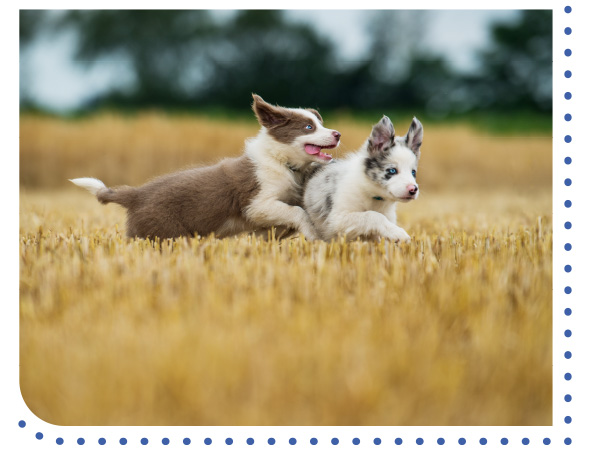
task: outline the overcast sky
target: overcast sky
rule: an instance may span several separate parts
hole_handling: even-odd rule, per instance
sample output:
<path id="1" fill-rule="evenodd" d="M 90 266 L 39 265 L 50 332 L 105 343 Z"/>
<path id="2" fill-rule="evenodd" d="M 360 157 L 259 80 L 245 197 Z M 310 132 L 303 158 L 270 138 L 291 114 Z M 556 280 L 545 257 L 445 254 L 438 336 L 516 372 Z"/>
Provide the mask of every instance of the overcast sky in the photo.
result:
<path id="1" fill-rule="evenodd" d="M 21 83 L 33 100 L 44 107 L 59 111 L 75 109 L 91 98 L 115 85 L 121 86 L 133 81 L 126 80 L 121 69 L 122 61 L 102 61 L 91 69 L 83 69 L 71 60 L 75 44 L 75 36 L 64 34 L 58 38 L 37 42 L 27 54 L 21 55 Z M 424 23 L 416 23 L 423 33 L 423 44 L 429 49 L 444 56 L 456 69 L 468 71 L 475 67 L 475 53 L 489 42 L 488 30 L 491 22 L 500 20 L 511 21 L 517 17 L 517 10 L 475 10 L 467 11 L 439 10 L 426 12 Z M 366 29 L 371 12 L 365 11 L 298 11 L 288 11 L 288 17 L 293 20 L 308 22 L 315 26 L 319 32 L 333 41 L 337 46 L 339 57 L 345 60 L 362 59 L 368 44 Z M 219 17 L 226 16 L 232 12 L 220 12 Z"/>

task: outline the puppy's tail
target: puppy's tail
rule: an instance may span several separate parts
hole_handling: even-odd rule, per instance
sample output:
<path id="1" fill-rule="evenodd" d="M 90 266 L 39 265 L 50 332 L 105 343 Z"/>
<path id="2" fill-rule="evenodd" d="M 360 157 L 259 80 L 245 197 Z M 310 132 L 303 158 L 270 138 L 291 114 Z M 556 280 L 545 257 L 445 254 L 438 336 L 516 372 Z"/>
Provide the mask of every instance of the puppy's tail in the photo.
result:
<path id="1" fill-rule="evenodd" d="M 98 201 L 103 204 L 114 202 L 126 207 L 129 207 L 134 202 L 136 197 L 134 188 L 126 186 L 122 186 L 116 190 L 106 187 L 103 182 L 95 178 L 78 178 L 68 180 L 76 185 L 84 188 L 97 197 Z"/>

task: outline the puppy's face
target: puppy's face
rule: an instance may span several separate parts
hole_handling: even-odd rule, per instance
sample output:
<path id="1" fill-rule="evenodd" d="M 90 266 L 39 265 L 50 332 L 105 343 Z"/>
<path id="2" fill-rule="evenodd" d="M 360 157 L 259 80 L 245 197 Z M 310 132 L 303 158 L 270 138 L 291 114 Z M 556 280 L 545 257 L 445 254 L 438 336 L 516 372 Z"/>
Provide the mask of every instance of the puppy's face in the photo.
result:
<path id="1" fill-rule="evenodd" d="M 261 126 L 266 128 L 268 135 L 284 147 L 285 151 L 294 152 L 289 158 L 295 161 L 328 163 L 333 157 L 325 150 L 334 149 L 340 144 L 340 133 L 335 130 L 324 128 L 321 115 L 315 109 L 293 109 L 274 106 L 267 103 L 257 95 L 253 95 L 253 109 Z"/>
<path id="2" fill-rule="evenodd" d="M 415 117 L 406 135 L 401 137 L 396 137 L 393 125 L 388 117 L 384 116 L 380 122 L 374 126 L 367 144 L 367 150 L 368 156 L 365 160 L 365 173 L 372 181 L 383 189 L 391 200 L 406 202 L 416 199 L 419 194 L 418 184 L 416 180 L 418 163 L 423 135 L 422 125 Z"/>

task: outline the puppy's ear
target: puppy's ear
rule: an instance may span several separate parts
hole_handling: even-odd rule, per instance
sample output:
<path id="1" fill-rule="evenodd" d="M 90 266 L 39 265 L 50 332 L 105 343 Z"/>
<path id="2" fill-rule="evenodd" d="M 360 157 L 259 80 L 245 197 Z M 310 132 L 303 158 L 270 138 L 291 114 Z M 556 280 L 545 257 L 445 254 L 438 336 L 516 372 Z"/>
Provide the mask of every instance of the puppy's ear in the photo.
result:
<path id="1" fill-rule="evenodd" d="M 418 156 L 420 155 L 420 148 L 422 144 L 423 138 L 423 127 L 420 121 L 415 117 L 414 117 L 406 136 L 406 142 L 408 147 Z"/>
<path id="2" fill-rule="evenodd" d="M 306 108 L 306 110 L 310 112 L 316 116 L 321 124 L 323 125 L 323 119 L 318 111 L 312 108 Z"/>
<path id="3" fill-rule="evenodd" d="M 267 103 L 259 96 L 255 94 L 252 94 L 253 100 L 252 108 L 257 118 L 260 125 L 266 128 L 272 128 L 285 123 L 289 120 L 289 111 L 284 108 L 274 106 Z"/>
<path id="4" fill-rule="evenodd" d="M 395 133 L 393 125 L 390 119 L 384 115 L 380 122 L 373 126 L 371 135 L 369 138 L 369 144 L 368 149 L 370 153 L 376 153 L 388 150 L 394 143 Z"/>

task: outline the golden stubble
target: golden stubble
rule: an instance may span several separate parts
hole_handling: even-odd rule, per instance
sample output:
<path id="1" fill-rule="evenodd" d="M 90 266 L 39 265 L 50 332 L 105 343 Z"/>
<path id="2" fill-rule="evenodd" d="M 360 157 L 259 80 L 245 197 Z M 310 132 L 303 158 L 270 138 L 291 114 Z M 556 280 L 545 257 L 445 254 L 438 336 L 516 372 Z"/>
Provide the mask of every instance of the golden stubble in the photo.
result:
<path id="1" fill-rule="evenodd" d="M 464 127 L 434 129 L 425 124 L 425 141 L 419 176 L 421 198 L 400 208 L 399 223 L 413 238 L 412 243 L 308 242 L 299 237 L 281 241 L 244 236 L 219 240 L 211 237 L 154 243 L 124 238 L 125 210 L 115 205 L 101 206 L 88 194 L 71 186 L 56 190 L 61 177 L 95 175 L 110 184 L 133 184 L 169 169 L 240 152 L 244 138 L 256 132 L 256 125 L 148 115 L 123 120 L 113 116 L 102 116 L 78 123 L 25 117 L 21 119 L 21 174 L 36 176 L 50 157 L 48 142 L 54 143 L 55 167 L 47 166 L 45 177 L 30 184 L 23 178 L 20 201 L 20 373 L 22 395 L 32 411 L 45 421 L 62 425 L 551 425 L 552 408 L 552 313 L 551 145 L 543 139 L 487 137 Z M 334 125 L 349 143 L 340 153 L 359 145 L 371 129 L 344 119 Z M 169 142 L 169 154 L 156 144 Z M 217 130 L 230 130 L 216 137 Z"/>

